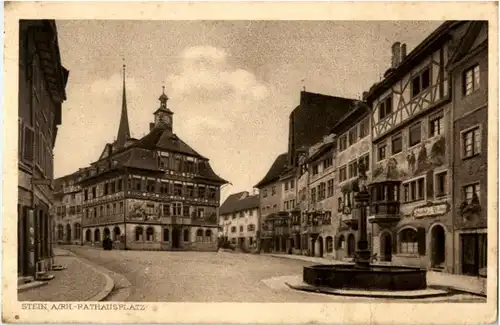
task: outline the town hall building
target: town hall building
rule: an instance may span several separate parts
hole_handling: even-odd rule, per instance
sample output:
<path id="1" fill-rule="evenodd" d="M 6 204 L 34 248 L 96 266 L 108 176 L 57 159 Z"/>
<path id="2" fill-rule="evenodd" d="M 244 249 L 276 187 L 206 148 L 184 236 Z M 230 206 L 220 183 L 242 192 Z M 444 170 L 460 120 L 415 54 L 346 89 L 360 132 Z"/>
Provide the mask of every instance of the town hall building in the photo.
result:
<path id="1" fill-rule="evenodd" d="M 173 113 L 167 105 L 168 98 L 164 91 L 159 98 L 160 106 L 154 113 L 154 122 L 150 124 L 150 132 L 140 139 L 131 138 L 127 108 L 124 65 L 123 93 L 121 117 L 116 141 L 106 144 L 100 158 L 92 164 L 80 182 L 83 194 L 82 208 L 83 212 L 82 222 L 83 243 L 87 245 L 102 245 L 102 241 L 109 237 L 114 241 L 114 248 L 136 250 L 194 250 L 213 251 L 217 250 L 217 207 L 219 206 L 220 186 L 228 182 L 215 174 L 210 165 L 209 160 L 198 153 L 176 135 L 173 131 Z"/>

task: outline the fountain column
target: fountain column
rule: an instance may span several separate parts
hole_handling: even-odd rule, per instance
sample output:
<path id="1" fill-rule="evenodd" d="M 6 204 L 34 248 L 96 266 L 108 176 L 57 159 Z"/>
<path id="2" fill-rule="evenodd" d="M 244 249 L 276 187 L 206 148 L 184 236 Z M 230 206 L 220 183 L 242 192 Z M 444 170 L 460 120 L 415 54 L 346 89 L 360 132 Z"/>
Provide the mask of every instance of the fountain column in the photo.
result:
<path id="1" fill-rule="evenodd" d="M 355 208 L 359 224 L 359 239 L 357 243 L 357 248 L 355 260 L 355 268 L 369 268 L 370 266 L 371 252 L 369 248 L 367 237 L 367 210 L 369 202 L 369 193 L 366 184 L 366 172 L 364 167 L 361 163 L 359 166 L 358 191 L 354 194 Z"/>

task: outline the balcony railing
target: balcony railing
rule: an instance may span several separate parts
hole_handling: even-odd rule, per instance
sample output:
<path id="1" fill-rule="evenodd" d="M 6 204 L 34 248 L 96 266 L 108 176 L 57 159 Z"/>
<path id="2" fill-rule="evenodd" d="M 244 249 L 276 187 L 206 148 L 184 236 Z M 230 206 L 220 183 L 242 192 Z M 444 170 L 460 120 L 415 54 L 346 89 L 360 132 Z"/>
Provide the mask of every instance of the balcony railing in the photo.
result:
<path id="1" fill-rule="evenodd" d="M 345 225 L 354 230 L 357 230 L 358 228 L 358 219 L 352 212 L 348 214 L 341 214 L 341 220 Z"/>
<path id="2" fill-rule="evenodd" d="M 370 204 L 369 214 L 368 218 L 369 222 L 379 224 L 396 222 L 400 220 L 400 201 L 375 201 Z"/>

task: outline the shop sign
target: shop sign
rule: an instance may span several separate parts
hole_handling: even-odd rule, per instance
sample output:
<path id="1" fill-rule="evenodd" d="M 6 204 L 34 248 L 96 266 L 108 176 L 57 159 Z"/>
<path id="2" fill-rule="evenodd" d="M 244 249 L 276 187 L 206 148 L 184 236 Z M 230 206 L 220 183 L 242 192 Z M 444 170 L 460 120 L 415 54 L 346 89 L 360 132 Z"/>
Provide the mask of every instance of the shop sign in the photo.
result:
<path id="1" fill-rule="evenodd" d="M 434 204 L 430 203 L 430 204 L 424 206 L 418 207 L 413 210 L 413 216 L 417 218 L 429 217 L 430 216 L 442 215 L 446 214 L 449 210 L 449 204 L 447 203 Z"/>

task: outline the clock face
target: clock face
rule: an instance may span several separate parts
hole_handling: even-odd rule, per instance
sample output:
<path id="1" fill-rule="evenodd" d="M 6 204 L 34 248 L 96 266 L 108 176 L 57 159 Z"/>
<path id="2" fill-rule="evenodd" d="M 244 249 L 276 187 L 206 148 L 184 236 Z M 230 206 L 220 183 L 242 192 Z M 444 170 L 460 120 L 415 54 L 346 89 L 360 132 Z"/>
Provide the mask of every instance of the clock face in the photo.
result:
<path id="1" fill-rule="evenodd" d="M 170 125 L 171 125 L 171 117 L 165 114 L 160 114 L 158 118 L 159 118 L 159 122 L 163 124 Z"/>

